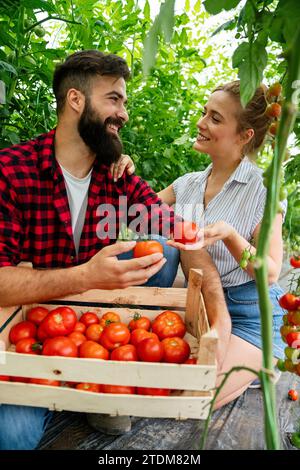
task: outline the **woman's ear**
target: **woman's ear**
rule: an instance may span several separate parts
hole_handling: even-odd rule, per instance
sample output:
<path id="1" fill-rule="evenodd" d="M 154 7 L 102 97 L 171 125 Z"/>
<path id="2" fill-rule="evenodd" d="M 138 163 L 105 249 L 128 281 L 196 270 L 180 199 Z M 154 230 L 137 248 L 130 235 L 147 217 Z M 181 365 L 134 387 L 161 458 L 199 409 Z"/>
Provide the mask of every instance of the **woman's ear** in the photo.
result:
<path id="1" fill-rule="evenodd" d="M 241 139 L 243 144 L 245 145 L 250 142 L 254 135 L 254 130 L 252 128 L 245 130 L 241 135 Z"/>

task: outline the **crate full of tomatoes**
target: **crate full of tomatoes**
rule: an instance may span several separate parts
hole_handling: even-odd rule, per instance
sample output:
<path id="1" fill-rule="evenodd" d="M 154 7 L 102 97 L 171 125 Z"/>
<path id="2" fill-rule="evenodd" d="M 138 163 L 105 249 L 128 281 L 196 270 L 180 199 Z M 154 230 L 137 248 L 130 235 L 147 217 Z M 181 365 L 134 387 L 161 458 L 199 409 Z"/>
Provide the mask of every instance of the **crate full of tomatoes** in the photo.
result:
<path id="1" fill-rule="evenodd" d="M 95 290 L 37 305 L 27 305 L 11 308 L 3 308 L 0 312 L 0 387 L 0 403 L 47 407 L 51 409 L 151 417 L 164 417 L 206 419 L 216 380 L 216 364 L 215 355 L 217 339 L 215 332 L 209 330 L 201 289 L 201 272 L 192 269 L 188 289 L 137 287 L 114 291 Z"/>

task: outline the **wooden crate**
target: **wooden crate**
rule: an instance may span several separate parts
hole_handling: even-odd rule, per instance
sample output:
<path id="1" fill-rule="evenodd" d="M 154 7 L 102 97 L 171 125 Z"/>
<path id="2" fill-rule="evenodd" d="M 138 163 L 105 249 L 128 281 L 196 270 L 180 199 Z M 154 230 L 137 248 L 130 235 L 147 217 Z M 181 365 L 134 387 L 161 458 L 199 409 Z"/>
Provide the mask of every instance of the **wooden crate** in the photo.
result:
<path id="1" fill-rule="evenodd" d="M 11 375 L 68 381 L 148 387 L 170 388 L 174 391 L 168 397 L 133 395 L 96 394 L 65 387 L 55 387 L 21 383 L 0 382 L 0 403 L 46 407 L 53 410 L 65 410 L 149 417 L 171 417 L 179 419 L 193 418 L 202 420 L 207 417 L 216 381 L 216 361 L 215 356 L 217 341 L 216 331 L 209 330 L 201 289 L 202 272 L 194 269 L 190 272 L 188 288 L 166 288 L 134 287 L 121 290 L 91 290 L 79 295 L 73 295 L 41 304 L 49 308 L 61 305 L 70 305 L 79 315 L 85 311 L 91 310 L 102 314 L 109 310 L 114 310 L 120 314 L 122 321 L 127 323 L 135 311 L 144 312 L 151 320 L 165 309 L 176 310 L 184 318 L 188 331 L 185 338 L 189 343 L 193 354 L 197 359 L 197 365 L 186 365 L 159 363 L 104 361 L 93 359 L 40 356 L 20 354 L 10 351 L 9 332 L 12 326 L 26 317 L 26 312 L 36 304 L 0 309 L 0 375 Z M 157 306 L 159 310 L 149 310 L 146 306 Z"/>

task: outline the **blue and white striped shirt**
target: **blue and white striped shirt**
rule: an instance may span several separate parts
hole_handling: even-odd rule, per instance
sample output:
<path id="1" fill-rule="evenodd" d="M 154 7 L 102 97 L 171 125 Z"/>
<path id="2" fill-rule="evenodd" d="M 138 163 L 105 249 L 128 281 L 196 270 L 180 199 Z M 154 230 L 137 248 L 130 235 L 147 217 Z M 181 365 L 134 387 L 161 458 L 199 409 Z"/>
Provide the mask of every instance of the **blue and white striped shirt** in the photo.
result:
<path id="1" fill-rule="evenodd" d="M 222 189 L 208 204 L 204 210 L 204 196 L 207 180 L 212 168 L 212 163 L 204 171 L 185 174 L 174 181 L 173 186 L 176 198 L 175 212 L 188 220 L 193 220 L 201 227 L 223 220 L 233 226 L 240 235 L 250 242 L 255 228 L 262 220 L 266 199 L 266 189 L 263 184 L 262 171 L 246 157 L 245 157 L 224 185 Z M 207 247 L 220 275 L 223 287 L 227 287 L 242 284 L 251 280 L 250 276 L 240 268 L 237 262 L 228 250 L 222 241 L 218 241 L 214 245 Z M 287 201 L 281 203 L 284 215 L 286 211 Z"/>

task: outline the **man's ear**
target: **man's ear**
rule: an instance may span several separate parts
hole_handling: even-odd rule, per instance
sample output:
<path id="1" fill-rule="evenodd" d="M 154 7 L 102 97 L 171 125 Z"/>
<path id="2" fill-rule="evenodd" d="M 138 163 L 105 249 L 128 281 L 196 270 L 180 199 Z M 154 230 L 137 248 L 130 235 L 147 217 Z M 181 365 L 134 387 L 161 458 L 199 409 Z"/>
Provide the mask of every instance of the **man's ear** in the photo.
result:
<path id="1" fill-rule="evenodd" d="M 68 104 L 71 109 L 77 113 L 81 114 L 82 110 L 84 109 L 85 103 L 85 97 L 83 93 L 78 90 L 74 88 L 70 88 L 67 93 L 66 99 L 66 103 Z"/>

